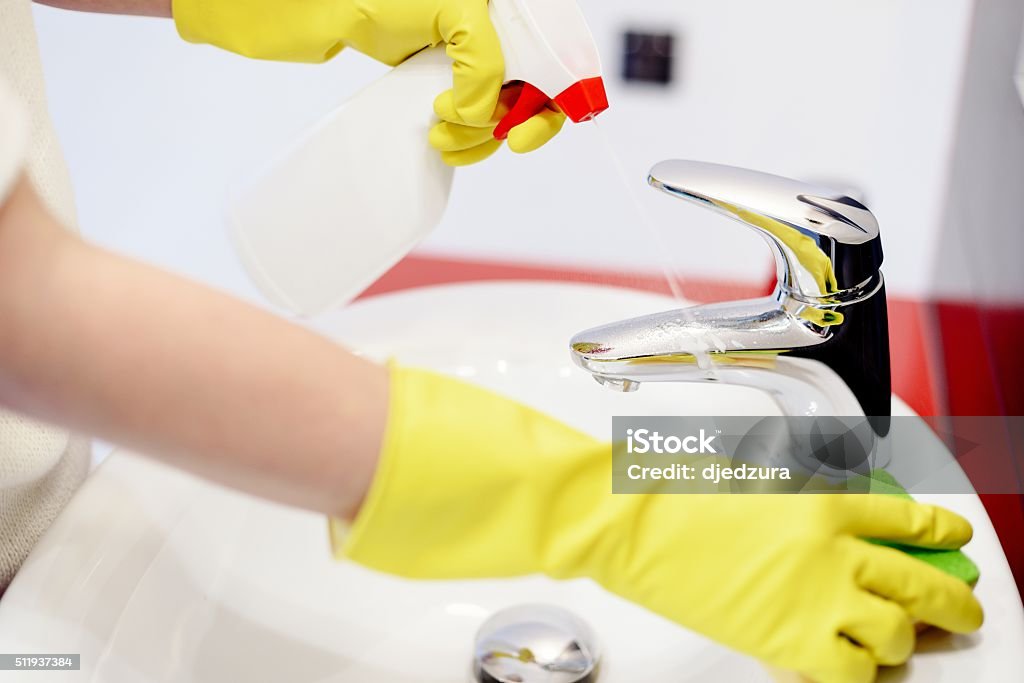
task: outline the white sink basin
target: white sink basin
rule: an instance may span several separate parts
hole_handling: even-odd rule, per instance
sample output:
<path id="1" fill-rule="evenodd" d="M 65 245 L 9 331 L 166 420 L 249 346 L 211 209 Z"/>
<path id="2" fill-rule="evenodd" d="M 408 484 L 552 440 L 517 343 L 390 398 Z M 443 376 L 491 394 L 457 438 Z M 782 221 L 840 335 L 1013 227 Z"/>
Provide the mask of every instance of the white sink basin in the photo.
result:
<path id="1" fill-rule="evenodd" d="M 32 673 L 31 680 L 118 682 L 179 681 L 335 681 L 349 683 L 460 683 L 467 682 L 474 631 L 493 610 L 521 603 L 544 602 L 565 606 L 585 618 L 604 643 L 603 683 L 642 683 L 648 681 L 772 681 L 762 666 L 609 595 L 586 581 L 558 583 L 538 577 L 502 581 L 409 582 L 330 560 L 325 521 L 319 516 L 272 505 L 207 483 L 128 453 L 115 453 L 97 470 L 39 545 L 0 604 L 0 652 L 81 653 L 81 672 Z M 360 302 L 321 325 L 329 334 L 368 355 L 436 368 L 502 391 L 602 437 L 610 435 L 612 414 L 777 415 L 774 402 L 752 389 L 699 385 L 647 385 L 627 396 L 603 390 L 568 361 L 567 342 L 571 334 L 585 327 L 676 305 L 663 297 L 622 290 L 574 285 L 497 283 L 418 290 Z M 968 550 L 983 569 L 978 592 L 989 616 L 981 633 L 969 636 L 925 635 L 912 665 L 885 673 L 899 680 L 1006 681 L 1009 672 L 1024 672 L 1024 612 L 994 531 L 976 495 L 932 497 L 972 519 L 977 533 Z M 897 412 L 909 412 L 896 400 Z"/>

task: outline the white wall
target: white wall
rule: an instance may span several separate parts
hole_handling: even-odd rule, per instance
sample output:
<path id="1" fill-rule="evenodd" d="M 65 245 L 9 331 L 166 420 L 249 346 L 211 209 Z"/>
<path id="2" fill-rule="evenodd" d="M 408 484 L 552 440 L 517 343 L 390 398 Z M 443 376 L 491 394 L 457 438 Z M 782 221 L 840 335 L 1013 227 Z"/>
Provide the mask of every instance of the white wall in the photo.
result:
<path id="1" fill-rule="evenodd" d="M 1022 28 L 1020 45 L 1018 51 L 1018 59 L 1016 79 L 1017 82 L 1018 92 L 1021 99 L 1022 105 L 1024 105 L 1024 28 Z"/>
<path id="2" fill-rule="evenodd" d="M 606 61 L 613 107 L 595 126 L 576 126 L 543 151 L 522 158 L 509 155 L 459 173 L 448 217 L 426 246 L 430 252 L 655 272 L 665 254 L 680 273 L 760 282 L 768 275 L 767 251 L 751 232 L 645 189 L 645 172 L 655 161 L 674 157 L 710 160 L 861 188 L 881 221 L 887 254 L 886 272 L 893 292 L 920 294 L 928 291 L 947 184 L 973 0 L 720 0 L 713 2 L 582 0 Z M 221 227 L 220 208 L 225 185 L 248 164 L 261 161 L 383 69 L 357 54 L 346 54 L 324 67 L 259 63 L 180 42 L 167 21 L 74 14 L 39 7 L 37 17 L 55 120 L 71 165 L 85 234 L 104 244 L 250 297 L 254 293 L 235 261 Z M 645 26 L 674 28 L 682 35 L 680 81 L 671 90 L 627 86 L 618 80 L 620 30 Z M 601 141 L 602 130 L 665 239 L 660 249 L 645 231 Z"/>
<path id="3" fill-rule="evenodd" d="M 1024 111 L 1014 81 L 1018 49 L 1024 24 L 1024 3 L 1019 0 L 979 0 L 972 24 L 970 45 L 945 198 L 936 259 L 932 263 L 931 290 L 942 298 L 1021 306 L 1024 302 L 1024 211 L 1018 202 L 1024 186 Z"/>

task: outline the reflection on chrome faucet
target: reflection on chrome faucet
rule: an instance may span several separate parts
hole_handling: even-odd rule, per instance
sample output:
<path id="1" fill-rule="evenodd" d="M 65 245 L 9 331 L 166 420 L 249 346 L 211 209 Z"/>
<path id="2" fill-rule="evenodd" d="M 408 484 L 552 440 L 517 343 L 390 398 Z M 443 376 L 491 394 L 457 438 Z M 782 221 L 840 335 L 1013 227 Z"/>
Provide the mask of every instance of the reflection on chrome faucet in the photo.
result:
<path id="1" fill-rule="evenodd" d="M 743 222 L 765 236 L 775 258 L 778 283 L 773 294 L 764 298 L 691 307 L 608 324 L 579 333 L 570 342 L 573 361 L 603 384 L 621 391 L 634 391 L 641 382 L 723 382 L 756 387 L 770 392 L 788 415 L 867 415 L 879 436 L 888 432 L 891 398 L 887 311 L 878 223 L 863 204 L 842 194 L 773 175 L 703 162 L 667 161 L 654 166 L 648 180 L 656 189 Z"/>

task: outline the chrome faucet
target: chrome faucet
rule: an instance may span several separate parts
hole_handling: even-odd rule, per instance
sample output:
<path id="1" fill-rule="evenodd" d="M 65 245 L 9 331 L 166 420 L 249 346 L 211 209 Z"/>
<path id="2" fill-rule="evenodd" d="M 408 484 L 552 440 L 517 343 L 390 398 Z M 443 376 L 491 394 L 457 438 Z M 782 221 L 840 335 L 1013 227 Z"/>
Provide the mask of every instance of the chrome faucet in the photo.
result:
<path id="1" fill-rule="evenodd" d="M 887 312 L 879 231 L 874 215 L 861 203 L 842 194 L 773 175 L 714 164 L 690 161 L 666 161 L 652 168 L 648 183 L 661 191 L 742 222 L 764 235 L 774 254 L 778 282 L 773 295 L 759 299 L 695 306 L 608 324 L 578 333 L 570 342 L 573 361 L 603 384 L 619 391 L 633 391 L 643 382 L 722 382 L 756 387 L 771 392 L 786 415 L 868 416 L 877 434 L 887 434 L 891 412 L 891 394 Z"/>

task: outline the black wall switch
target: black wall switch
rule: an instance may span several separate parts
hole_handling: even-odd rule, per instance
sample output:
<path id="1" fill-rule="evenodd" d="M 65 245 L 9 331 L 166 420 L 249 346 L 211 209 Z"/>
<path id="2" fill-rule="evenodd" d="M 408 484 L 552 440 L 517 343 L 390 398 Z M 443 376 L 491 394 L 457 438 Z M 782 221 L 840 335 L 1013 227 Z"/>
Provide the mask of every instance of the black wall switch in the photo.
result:
<path id="1" fill-rule="evenodd" d="M 622 76 L 626 82 L 641 82 L 667 85 L 672 82 L 675 41 L 675 36 L 670 33 L 653 33 L 634 31 L 627 31 L 624 35 L 624 50 Z"/>

